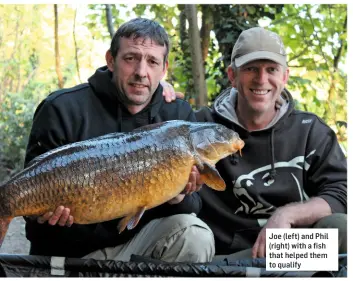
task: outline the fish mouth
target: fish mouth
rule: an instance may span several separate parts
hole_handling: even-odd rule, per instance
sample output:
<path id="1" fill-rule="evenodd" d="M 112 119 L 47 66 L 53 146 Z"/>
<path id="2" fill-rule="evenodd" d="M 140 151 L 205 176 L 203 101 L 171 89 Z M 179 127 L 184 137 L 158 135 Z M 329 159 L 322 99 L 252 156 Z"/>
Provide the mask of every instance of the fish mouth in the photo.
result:
<path id="1" fill-rule="evenodd" d="M 239 139 L 238 139 L 234 142 L 233 143 L 233 149 L 236 151 L 233 153 L 237 153 L 235 152 L 239 151 L 241 157 L 242 155 L 241 151 L 245 144 L 245 142 L 243 140 Z"/>

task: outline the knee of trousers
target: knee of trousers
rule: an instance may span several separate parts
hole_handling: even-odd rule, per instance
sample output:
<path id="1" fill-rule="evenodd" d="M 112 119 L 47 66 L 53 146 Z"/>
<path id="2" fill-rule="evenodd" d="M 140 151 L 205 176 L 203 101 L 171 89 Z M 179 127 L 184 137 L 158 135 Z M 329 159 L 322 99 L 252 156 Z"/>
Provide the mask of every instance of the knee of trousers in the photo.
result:
<path id="1" fill-rule="evenodd" d="M 334 228 L 338 229 L 338 239 L 339 253 L 347 253 L 347 215 L 342 213 L 337 213 L 330 215 L 319 220 L 313 227 L 316 228 Z"/>
<path id="2" fill-rule="evenodd" d="M 327 216 L 321 219 L 314 224 L 314 227 L 317 228 L 337 228 L 339 231 L 339 233 L 346 233 L 347 231 L 347 215 L 342 213 L 334 213 L 334 214 Z"/>
<path id="3" fill-rule="evenodd" d="M 168 225 L 172 226 L 169 229 L 171 230 L 166 238 L 165 242 L 169 247 L 178 252 L 180 250 L 179 254 L 183 255 L 182 253 L 187 252 L 192 262 L 202 262 L 211 261 L 215 253 L 215 245 L 213 232 L 211 230 L 208 225 L 194 215 L 190 214 L 179 214 L 165 218 L 166 227 Z"/>

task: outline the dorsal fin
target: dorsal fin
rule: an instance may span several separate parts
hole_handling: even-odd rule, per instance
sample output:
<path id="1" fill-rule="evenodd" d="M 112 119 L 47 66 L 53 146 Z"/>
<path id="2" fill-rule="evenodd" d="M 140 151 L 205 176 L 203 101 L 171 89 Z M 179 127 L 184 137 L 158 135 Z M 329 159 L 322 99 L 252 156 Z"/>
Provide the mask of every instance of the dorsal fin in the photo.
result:
<path id="1" fill-rule="evenodd" d="M 163 126 L 166 122 L 160 122 L 158 123 L 157 123 L 146 125 L 135 129 L 131 132 L 137 133 L 135 132 L 149 131 L 155 129 L 157 129 Z"/>
<path id="2" fill-rule="evenodd" d="M 124 137 L 129 134 L 132 134 L 130 133 L 125 133 L 115 132 L 93 138 L 73 143 L 68 144 L 55 148 L 44 153 L 32 159 L 25 167 L 29 167 L 41 161 L 51 155 L 67 149 L 70 147 L 77 146 L 75 145 L 80 145 L 80 143 L 90 141 L 95 141 L 107 139 L 118 139 Z"/>
<path id="3" fill-rule="evenodd" d="M 56 153 L 57 152 L 65 149 L 65 146 L 61 146 L 61 147 L 56 148 L 48 151 L 32 159 L 26 166 L 26 168 L 27 168 L 39 162 L 43 159 L 47 157 L 52 154 Z"/>

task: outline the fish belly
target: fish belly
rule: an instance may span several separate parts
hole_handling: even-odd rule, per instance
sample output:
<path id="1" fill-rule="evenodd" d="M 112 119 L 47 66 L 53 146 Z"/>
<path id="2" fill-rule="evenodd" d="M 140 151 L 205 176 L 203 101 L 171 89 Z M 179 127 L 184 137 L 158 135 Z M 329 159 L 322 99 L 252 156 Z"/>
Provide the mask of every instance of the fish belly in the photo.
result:
<path id="1" fill-rule="evenodd" d="M 81 224 L 94 223 L 113 219 L 123 217 L 129 214 L 133 214 L 143 207 L 150 209 L 164 203 L 178 195 L 186 187 L 193 163 L 193 157 L 175 157 L 159 161 L 147 168 L 142 169 L 136 168 L 132 174 L 119 172 L 115 180 L 105 186 L 101 185 L 95 197 L 90 204 L 76 204 L 74 211 L 75 222 Z"/>

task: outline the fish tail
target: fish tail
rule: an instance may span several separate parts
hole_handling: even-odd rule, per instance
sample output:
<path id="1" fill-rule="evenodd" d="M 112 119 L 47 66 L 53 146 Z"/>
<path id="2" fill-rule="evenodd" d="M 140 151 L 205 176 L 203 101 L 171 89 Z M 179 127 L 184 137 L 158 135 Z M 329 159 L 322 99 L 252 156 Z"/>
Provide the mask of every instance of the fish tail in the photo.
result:
<path id="1" fill-rule="evenodd" d="M 3 242 L 7 232 L 9 225 L 13 218 L 11 217 L 6 217 L 4 218 L 0 218 L 0 249 Z"/>

